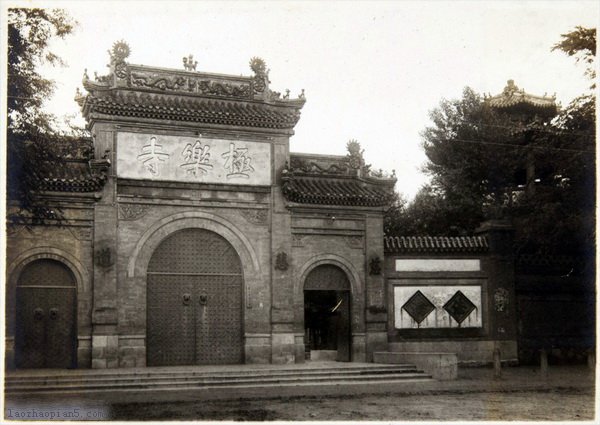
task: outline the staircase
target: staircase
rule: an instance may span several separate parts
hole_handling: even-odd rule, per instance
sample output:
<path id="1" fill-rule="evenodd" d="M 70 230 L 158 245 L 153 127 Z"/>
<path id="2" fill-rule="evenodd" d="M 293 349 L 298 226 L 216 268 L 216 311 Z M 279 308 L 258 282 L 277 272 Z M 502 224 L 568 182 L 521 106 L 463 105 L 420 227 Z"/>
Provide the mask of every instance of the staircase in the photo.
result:
<path id="1" fill-rule="evenodd" d="M 76 395 L 80 396 L 124 393 L 141 395 L 153 392 L 171 392 L 184 393 L 195 392 L 213 399 L 251 395 L 271 394 L 275 397 L 297 395 L 313 395 L 320 387 L 324 392 L 337 389 L 336 393 L 347 394 L 342 388 L 348 388 L 352 393 L 363 392 L 377 392 L 390 386 L 432 381 L 432 377 L 417 369 L 414 365 L 402 364 L 387 365 L 327 362 L 311 363 L 301 365 L 282 366 L 268 365 L 243 365 L 211 367 L 171 367 L 127 369 L 82 370 L 32 370 L 8 372 L 5 378 L 5 392 L 8 397 L 46 395 Z"/>

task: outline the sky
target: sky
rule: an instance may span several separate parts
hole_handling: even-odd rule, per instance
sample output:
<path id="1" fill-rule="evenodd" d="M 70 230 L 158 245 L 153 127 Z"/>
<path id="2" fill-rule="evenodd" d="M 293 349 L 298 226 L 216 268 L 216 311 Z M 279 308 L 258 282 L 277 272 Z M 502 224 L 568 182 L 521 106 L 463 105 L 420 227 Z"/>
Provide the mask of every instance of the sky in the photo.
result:
<path id="1" fill-rule="evenodd" d="M 463 88 L 468 85 L 480 93 L 499 94 L 509 78 L 532 95 L 554 94 L 563 106 L 587 90 L 590 84 L 583 75 L 584 66 L 561 52 L 550 50 L 563 34 L 577 26 L 596 27 L 599 17 L 599 3 L 583 1 L 485 1 L 303 2 L 179 1 L 63 2 L 47 0 L 43 2 L 3 3 L 4 17 L 6 5 L 63 7 L 80 23 L 73 34 L 52 44 L 52 50 L 67 61 L 68 67 L 44 70 L 44 75 L 57 81 L 56 94 L 47 102 L 47 109 L 59 115 L 73 115 L 77 124 L 85 123 L 73 98 L 86 68 L 90 76 L 107 74 L 108 52 L 115 41 L 125 40 L 131 48 L 130 63 L 169 68 L 183 69 L 182 57 L 192 54 L 198 62 L 197 71 L 252 76 L 248 63 L 253 56 L 263 57 L 270 71 L 271 89 L 283 93 L 289 88 L 293 98 L 304 88 L 307 100 L 290 143 L 290 151 L 344 155 L 349 139 L 359 140 L 366 160 L 374 169 L 395 170 L 398 180 L 395 188 L 410 200 L 429 178 L 420 171 L 426 160 L 420 134 L 430 123 L 429 114 L 442 100 L 460 98 Z"/>

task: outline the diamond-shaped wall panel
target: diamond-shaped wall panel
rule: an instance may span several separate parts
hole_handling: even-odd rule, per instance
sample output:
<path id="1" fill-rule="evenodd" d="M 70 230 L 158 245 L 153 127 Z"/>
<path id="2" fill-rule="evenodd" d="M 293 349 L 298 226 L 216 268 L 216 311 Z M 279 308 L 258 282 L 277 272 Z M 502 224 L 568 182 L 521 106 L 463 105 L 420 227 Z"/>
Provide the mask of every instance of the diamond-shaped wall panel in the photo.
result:
<path id="1" fill-rule="evenodd" d="M 459 289 L 452 297 L 443 307 L 450 315 L 454 320 L 460 324 L 469 316 L 476 307 Z"/>
<path id="2" fill-rule="evenodd" d="M 416 322 L 420 324 L 435 308 L 433 304 L 421 291 L 417 291 L 402 307 Z"/>

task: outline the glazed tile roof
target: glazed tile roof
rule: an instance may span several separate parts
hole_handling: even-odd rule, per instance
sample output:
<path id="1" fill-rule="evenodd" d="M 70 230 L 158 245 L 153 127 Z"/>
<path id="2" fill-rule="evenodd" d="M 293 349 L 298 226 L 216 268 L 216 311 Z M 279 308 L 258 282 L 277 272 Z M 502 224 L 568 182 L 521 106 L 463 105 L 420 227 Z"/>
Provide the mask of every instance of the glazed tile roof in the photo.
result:
<path id="1" fill-rule="evenodd" d="M 81 107 L 83 115 L 89 122 L 97 118 L 124 117 L 198 123 L 291 130 L 300 119 L 300 110 L 305 102 L 304 90 L 296 99 L 291 99 L 289 89 L 284 96 L 270 89 L 268 71 L 263 60 L 259 58 L 251 58 L 250 67 L 254 72 L 254 76 L 240 76 L 197 72 L 192 58 L 184 58 L 184 70 L 159 68 L 126 63 L 130 51 L 129 46 L 122 41 L 115 44 L 110 55 L 109 74 L 104 76 L 95 75 L 92 79 L 84 72 L 83 85 L 89 94 L 84 95 L 78 90 L 75 98 Z"/>
<path id="2" fill-rule="evenodd" d="M 39 186 L 38 189 L 42 191 L 67 192 L 77 192 L 84 193 L 101 191 L 106 181 L 106 173 L 95 173 L 89 166 L 87 162 L 75 161 L 67 161 L 62 167 L 56 168 L 48 173 L 38 181 Z"/>
<path id="3" fill-rule="evenodd" d="M 513 80 L 509 80 L 503 92 L 495 96 L 490 96 L 485 98 L 486 103 L 492 107 L 502 110 L 513 111 L 519 111 L 535 113 L 546 115 L 555 115 L 557 111 L 556 97 L 538 96 L 526 93 L 521 89 L 516 86 Z"/>
<path id="4" fill-rule="evenodd" d="M 484 252 L 488 250 L 488 244 L 487 239 L 483 236 L 445 237 L 413 236 L 384 236 L 384 248 L 386 252 L 393 253 L 406 253 L 437 252 Z"/>
<path id="5" fill-rule="evenodd" d="M 386 175 L 382 172 L 372 172 L 362 159 L 362 155 L 352 154 L 345 156 L 303 154 L 291 153 L 290 162 L 282 172 L 282 191 L 287 201 L 304 204 L 310 204 L 350 206 L 382 207 L 390 204 L 396 179 L 394 175 L 390 176 Z"/>
<path id="6" fill-rule="evenodd" d="M 85 116 L 90 116 L 93 112 L 105 115 L 138 118 L 146 118 L 214 124 L 269 128 L 293 128 L 300 118 L 299 110 L 252 103 L 243 103 L 214 99 L 203 99 L 151 93 L 128 92 L 121 91 L 117 92 L 101 92 L 89 95 L 80 101 Z"/>
<path id="7" fill-rule="evenodd" d="M 363 206 L 376 207 L 388 205 L 391 199 L 391 194 L 389 188 L 376 185 L 356 178 L 343 179 L 339 179 L 323 177 L 310 177 L 293 176 L 289 177 L 285 177 L 282 189 L 284 195 L 288 201 L 305 204 L 320 204 L 350 206 Z"/>

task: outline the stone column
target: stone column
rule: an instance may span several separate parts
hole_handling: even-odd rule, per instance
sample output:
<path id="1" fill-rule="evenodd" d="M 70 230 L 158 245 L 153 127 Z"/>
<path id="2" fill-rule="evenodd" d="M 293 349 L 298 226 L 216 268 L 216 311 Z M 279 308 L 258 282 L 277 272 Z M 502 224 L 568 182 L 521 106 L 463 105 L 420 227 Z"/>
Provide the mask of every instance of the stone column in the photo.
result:
<path id="1" fill-rule="evenodd" d="M 518 359 L 517 348 L 517 326 L 515 284 L 515 274 L 513 252 L 513 236 L 514 230 L 509 222 L 502 220 L 494 220 L 485 222 L 476 230 L 476 234 L 485 236 L 489 246 L 489 255 L 481 259 L 488 278 L 487 283 L 487 303 L 489 330 L 489 337 L 500 350 L 503 361 Z"/>
<path id="2" fill-rule="evenodd" d="M 366 303 L 365 317 L 366 321 L 366 348 L 365 359 L 368 363 L 373 361 L 373 353 L 379 351 L 387 351 L 388 346 L 387 331 L 387 313 L 385 295 L 385 281 L 383 273 L 384 248 L 383 245 L 383 217 L 382 213 L 369 213 L 366 218 L 365 234 L 366 242 L 366 277 L 365 281 Z"/>
<path id="3" fill-rule="evenodd" d="M 271 344 L 271 363 L 276 364 L 294 363 L 296 356 L 296 344 L 294 330 L 294 308 L 293 301 L 294 297 L 293 288 L 291 248 L 291 215 L 285 207 L 285 203 L 281 189 L 281 172 L 288 157 L 288 140 L 286 137 L 283 144 L 273 144 L 273 180 L 272 195 L 271 248 L 271 294 L 272 298 L 271 319 L 271 329 L 272 333 Z"/>
<path id="4" fill-rule="evenodd" d="M 106 125 L 97 124 L 93 129 L 96 158 L 100 158 L 105 155 L 112 165 L 108 171 L 108 178 L 104 188 L 101 200 L 94 206 L 94 234 L 93 241 L 94 263 L 93 286 L 92 331 L 92 368 L 118 368 L 118 344 L 117 325 L 118 321 L 117 288 L 117 260 L 116 255 L 117 249 L 117 211 L 115 202 L 116 180 L 114 165 L 116 161 L 114 151 L 114 131 Z"/>

